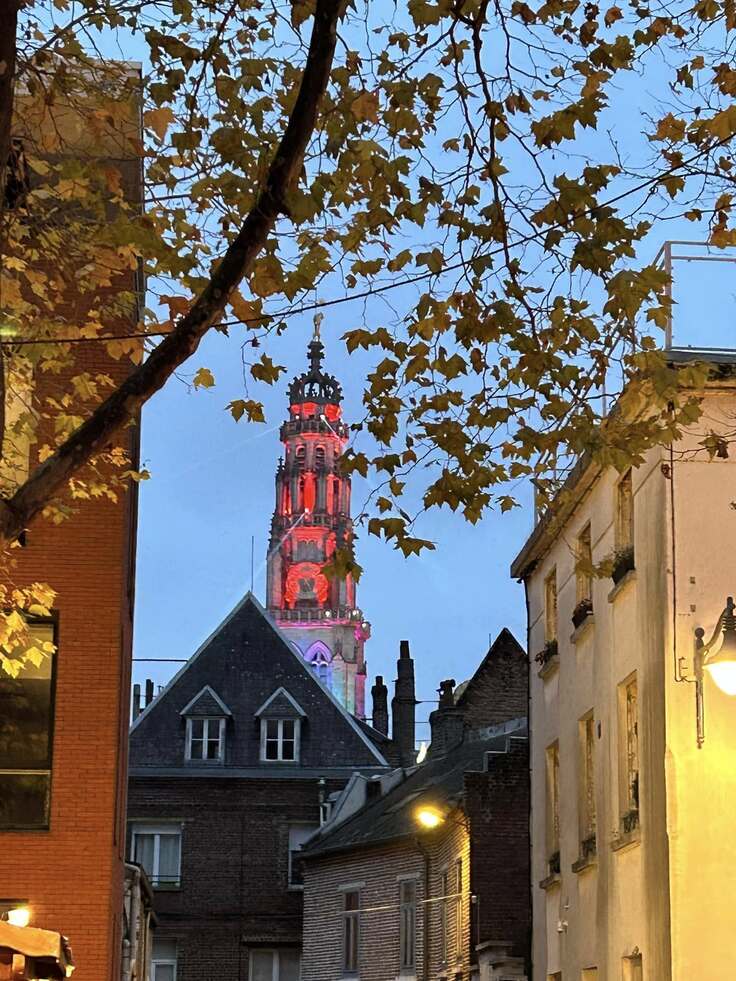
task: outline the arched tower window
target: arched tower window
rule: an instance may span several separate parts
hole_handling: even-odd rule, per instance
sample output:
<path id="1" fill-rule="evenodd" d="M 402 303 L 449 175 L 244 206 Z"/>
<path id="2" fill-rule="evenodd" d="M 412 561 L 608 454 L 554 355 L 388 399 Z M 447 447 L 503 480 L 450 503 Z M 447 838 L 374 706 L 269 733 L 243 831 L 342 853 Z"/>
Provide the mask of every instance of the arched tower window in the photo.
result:
<path id="1" fill-rule="evenodd" d="M 331 669 L 332 656 L 328 647 L 322 642 L 318 641 L 310 646 L 305 655 L 305 659 L 310 665 L 323 684 L 329 687 L 331 683 L 332 667 Z"/>
<path id="2" fill-rule="evenodd" d="M 320 445 L 315 448 L 315 464 L 316 468 L 324 468 L 325 464 L 325 447 Z"/>
<path id="3" fill-rule="evenodd" d="M 296 460 L 300 471 L 304 471 L 306 463 L 306 448 L 303 444 L 296 447 Z"/>

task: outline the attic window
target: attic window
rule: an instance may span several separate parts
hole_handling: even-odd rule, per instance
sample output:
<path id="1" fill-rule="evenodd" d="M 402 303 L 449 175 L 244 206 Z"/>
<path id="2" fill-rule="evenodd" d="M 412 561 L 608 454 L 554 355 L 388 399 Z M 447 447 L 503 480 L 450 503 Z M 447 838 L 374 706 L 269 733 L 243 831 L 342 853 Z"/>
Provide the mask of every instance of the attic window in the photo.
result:
<path id="1" fill-rule="evenodd" d="M 270 718 L 261 720 L 261 760 L 267 762 L 297 762 L 299 757 L 300 719 L 276 719 Z"/>
<path id="2" fill-rule="evenodd" d="M 281 686 L 265 701 L 255 714 L 260 721 L 260 761 L 268 763 L 294 763 L 299 761 L 300 751 L 301 723 L 306 716 L 302 708 L 290 693 Z"/>
<path id="3" fill-rule="evenodd" d="M 187 721 L 186 746 L 186 760 L 194 762 L 211 763 L 216 764 L 224 761 L 225 736 L 225 718 L 212 718 L 190 717 Z"/>

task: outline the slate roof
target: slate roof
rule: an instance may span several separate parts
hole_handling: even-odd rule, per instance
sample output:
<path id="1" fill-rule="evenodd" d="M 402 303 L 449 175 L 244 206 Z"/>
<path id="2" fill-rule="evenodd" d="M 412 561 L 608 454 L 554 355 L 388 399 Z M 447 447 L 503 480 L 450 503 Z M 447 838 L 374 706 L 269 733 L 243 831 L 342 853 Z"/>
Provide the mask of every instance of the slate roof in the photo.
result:
<path id="1" fill-rule="evenodd" d="M 181 711 L 200 696 L 207 685 L 230 710 L 226 732 L 224 774 L 265 766 L 260 762 L 260 723 L 255 713 L 282 687 L 304 712 L 300 740 L 300 759 L 297 765 L 282 768 L 282 773 L 297 775 L 302 768 L 389 767 L 385 757 L 354 717 L 342 706 L 280 632 L 252 594 L 248 593 L 133 723 L 130 735 L 130 766 L 138 773 L 145 768 L 180 768 L 184 762 L 185 723 Z M 189 763 L 187 770 L 192 773 L 197 768 Z"/>
<path id="2" fill-rule="evenodd" d="M 505 752 L 510 738 L 526 738 L 527 730 L 526 719 L 517 719 L 501 725 L 467 733 L 463 741 L 445 755 L 427 758 L 425 762 L 408 770 L 402 783 L 375 801 L 368 803 L 352 817 L 333 828 L 328 823 L 303 849 L 304 858 L 316 857 L 334 852 L 378 846 L 402 838 L 415 836 L 417 832 L 414 810 L 423 803 L 454 806 L 462 803 L 465 772 L 484 770 L 487 753 Z"/>
<path id="3" fill-rule="evenodd" d="M 297 702 L 284 687 L 278 687 L 254 714 L 260 718 L 284 718 L 305 717 L 306 713 Z"/>
<path id="4" fill-rule="evenodd" d="M 201 717 L 214 717 L 231 716 L 232 714 L 230 710 L 209 685 L 205 685 L 197 695 L 181 710 L 180 714 L 184 716 Z"/>

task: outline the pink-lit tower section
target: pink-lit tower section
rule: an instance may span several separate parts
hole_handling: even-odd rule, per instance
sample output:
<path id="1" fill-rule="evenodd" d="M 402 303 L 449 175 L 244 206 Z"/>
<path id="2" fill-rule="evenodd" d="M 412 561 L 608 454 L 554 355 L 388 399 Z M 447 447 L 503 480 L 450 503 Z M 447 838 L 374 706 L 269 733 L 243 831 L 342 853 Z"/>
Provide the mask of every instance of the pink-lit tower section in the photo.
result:
<path id="1" fill-rule="evenodd" d="M 276 472 L 276 505 L 272 521 L 267 564 L 267 608 L 285 635 L 346 708 L 361 719 L 365 718 L 364 696 L 366 673 L 364 647 L 371 629 L 357 605 L 355 584 L 351 576 L 328 580 L 322 569 L 337 548 L 350 542 L 354 533 L 350 514 L 351 478 L 340 473 L 338 462 L 348 438 L 348 428 L 342 419 L 342 390 L 337 380 L 323 370 L 324 348 L 317 333 L 308 346 L 309 370 L 294 379 L 289 388 L 289 417 L 279 430 L 285 453 Z"/>

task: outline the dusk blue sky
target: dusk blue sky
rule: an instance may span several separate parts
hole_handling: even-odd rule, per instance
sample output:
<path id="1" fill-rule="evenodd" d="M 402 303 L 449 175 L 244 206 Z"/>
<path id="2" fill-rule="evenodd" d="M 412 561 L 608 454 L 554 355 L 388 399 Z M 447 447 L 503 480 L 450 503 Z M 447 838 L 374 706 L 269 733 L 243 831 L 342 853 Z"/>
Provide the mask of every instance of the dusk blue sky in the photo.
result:
<path id="1" fill-rule="evenodd" d="M 273 359 L 288 369 L 276 387 L 260 386 L 252 393 L 266 402 L 267 424 L 235 423 L 226 408 L 231 399 L 243 396 L 242 335 L 211 334 L 188 364 L 144 409 L 141 454 L 153 477 L 141 485 L 135 635 L 135 658 L 185 658 L 194 653 L 250 586 L 251 536 L 255 542 L 254 591 L 262 602 L 265 598 L 265 562 L 270 521 L 274 505 L 274 475 L 281 448 L 277 430 L 287 411 L 287 381 L 306 366 L 306 346 L 313 332 L 311 315 L 292 320 L 286 335 L 268 348 Z M 418 698 L 433 699 L 441 679 L 453 676 L 458 682 L 471 674 L 500 628 L 507 625 L 523 644 L 525 639 L 524 589 L 509 578 L 509 564 L 533 526 L 529 488 L 517 487 L 521 507 L 504 515 L 494 511 L 475 527 L 445 509 L 426 515 L 420 532 L 437 542 L 437 550 L 409 560 L 358 527 L 357 556 L 364 569 L 357 600 L 372 625 L 372 636 L 366 647 L 370 685 L 377 673 L 392 682 L 400 639 L 409 639 L 416 666 Z M 719 263 L 677 264 L 675 342 L 700 346 L 736 346 L 734 299 L 729 287 L 733 266 Z M 327 367 L 344 384 L 344 414 L 348 422 L 359 417 L 364 379 L 374 357 L 361 351 L 348 355 L 340 338 L 347 328 L 378 321 L 386 314 L 377 298 L 370 307 L 350 303 L 331 309 L 322 325 Z M 135 661 L 134 680 L 165 683 L 181 665 Z M 212 369 L 217 383 L 213 389 L 195 391 L 186 383 L 201 365 Z M 354 482 L 354 511 L 363 503 L 370 487 L 358 477 Z M 425 721 L 431 706 L 422 705 L 417 717 Z M 653 256 L 659 243 L 651 236 Z"/>
<path id="2" fill-rule="evenodd" d="M 188 657 L 250 587 L 251 535 L 255 538 L 254 592 L 265 601 L 265 564 L 270 520 L 274 505 L 274 472 L 282 448 L 276 431 L 287 410 L 286 380 L 269 390 L 258 390 L 266 399 L 267 425 L 235 423 L 225 408 L 230 399 L 242 396 L 243 387 L 238 339 L 210 336 L 186 368 L 190 374 L 202 364 L 212 369 L 216 379 L 215 389 L 194 391 L 175 378 L 147 405 L 143 419 L 143 462 L 152 469 L 152 479 L 141 485 L 135 641 L 136 658 Z M 409 639 L 416 666 L 418 696 L 433 699 L 440 679 L 453 676 L 458 682 L 470 675 L 487 649 L 489 638 L 507 625 L 523 644 L 525 627 L 523 589 L 508 578 L 509 562 L 532 525 L 529 508 L 493 516 L 473 527 L 449 512 L 435 512 L 424 518 L 423 533 L 437 541 L 437 551 L 408 559 L 360 528 L 357 555 L 365 570 L 358 589 L 358 602 L 372 625 L 372 636 L 366 647 L 370 684 L 377 673 L 392 681 L 400 639 Z M 322 323 L 327 368 L 343 382 L 345 418 L 354 420 L 360 411 L 361 386 L 371 359 L 365 353 L 348 356 L 340 339 L 346 313 L 336 313 Z M 306 366 L 306 346 L 312 334 L 311 318 L 303 317 L 276 346 L 277 360 L 288 367 L 287 379 Z M 134 680 L 166 681 L 181 665 L 135 662 Z M 369 486 L 357 478 L 352 495 L 357 508 L 365 498 Z M 431 706 L 423 706 L 417 717 L 424 719 Z"/>

